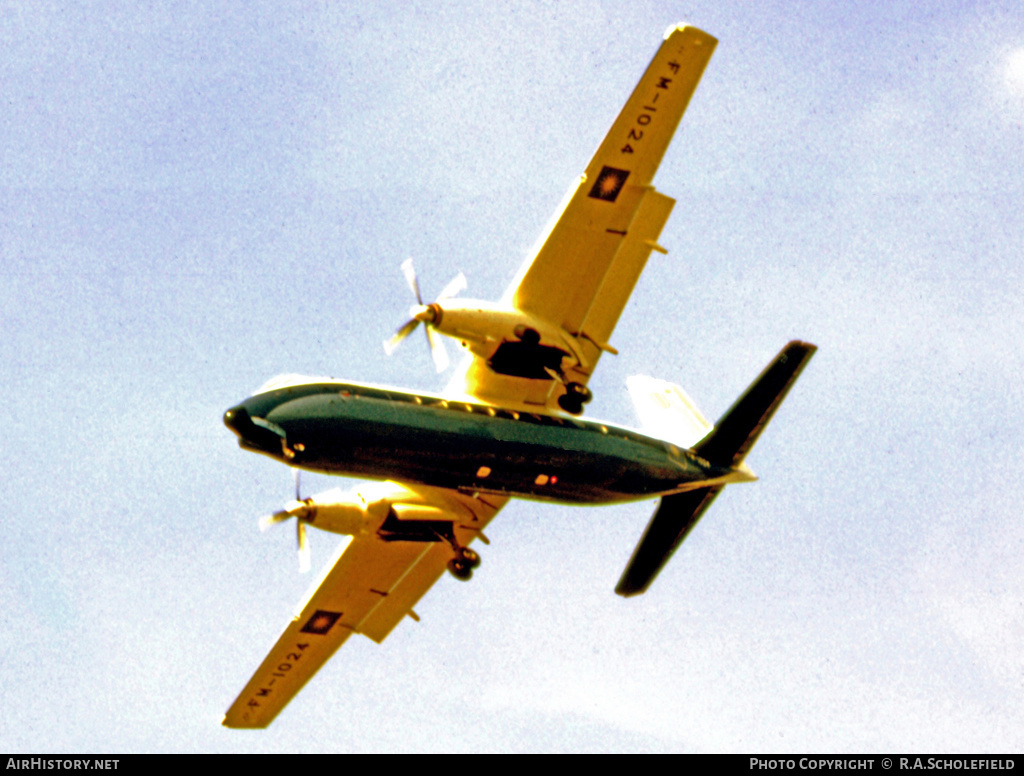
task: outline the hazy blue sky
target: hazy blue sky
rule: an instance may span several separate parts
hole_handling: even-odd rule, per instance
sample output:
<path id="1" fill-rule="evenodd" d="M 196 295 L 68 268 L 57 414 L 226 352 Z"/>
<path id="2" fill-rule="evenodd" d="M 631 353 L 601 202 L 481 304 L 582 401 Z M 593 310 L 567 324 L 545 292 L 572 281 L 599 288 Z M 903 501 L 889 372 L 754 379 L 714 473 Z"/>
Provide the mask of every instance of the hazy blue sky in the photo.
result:
<path id="1" fill-rule="evenodd" d="M 0 750 L 45 752 L 498 750 L 1024 751 L 1024 347 L 1024 9 L 1006 2 L 717 2 L 347 3 L 0 3 L 0 402 L 3 538 L 0 553 Z M 717 417 L 789 338 L 809 339 L 821 348 L 749 460 L 762 481 L 727 489 L 646 596 L 624 601 L 612 591 L 655 502 L 598 509 L 512 503 L 494 523 L 471 584 L 444 578 L 382 646 L 354 637 L 266 732 L 226 731 L 218 722 L 284 627 L 310 580 L 298 574 L 292 529 L 258 534 L 255 520 L 291 497 L 288 468 L 238 449 L 220 415 L 275 373 L 298 371 L 433 390 L 443 387 L 419 336 L 387 359 L 380 344 L 404 319 L 411 300 L 398 266 L 412 255 L 428 297 L 460 269 L 469 277 L 468 297 L 498 298 L 634 86 L 669 25 L 685 20 L 721 40 L 655 184 L 679 203 L 639 284 L 595 379 L 591 416 L 632 424 L 625 377 L 646 372 L 682 384 L 710 417 Z M 339 537 L 313 532 L 313 565 L 325 562 Z M 335 483 L 307 476 L 307 493 Z"/>

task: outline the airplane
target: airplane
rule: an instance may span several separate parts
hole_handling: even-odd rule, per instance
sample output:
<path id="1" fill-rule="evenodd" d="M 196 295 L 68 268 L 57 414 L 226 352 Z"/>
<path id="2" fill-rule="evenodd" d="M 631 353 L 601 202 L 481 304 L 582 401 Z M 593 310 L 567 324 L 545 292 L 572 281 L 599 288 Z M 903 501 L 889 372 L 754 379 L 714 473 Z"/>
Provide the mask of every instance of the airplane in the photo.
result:
<path id="1" fill-rule="evenodd" d="M 743 460 L 817 348 L 798 339 L 788 343 L 724 416 L 712 427 L 677 385 L 641 378 L 629 387 L 639 407 L 658 418 L 665 439 L 580 417 L 591 396 L 588 382 L 603 352 L 616 353 L 608 339 L 652 251 L 666 252 L 657 241 L 675 202 L 652 187 L 653 177 L 718 41 L 695 27 L 676 25 L 667 30 L 662 44 L 582 176 L 573 184 L 558 213 L 502 299 L 496 303 L 455 298 L 465 284 L 458 276 L 434 303 L 424 304 L 411 263 L 402 268 L 417 300 L 409 319 L 384 346 L 390 351 L 422 323 L 440 368 L 448 359 L 436 355 L 440 335 L 456 339 L 469 353 L 444 392 L 433 394 L 333 379 L 287 375 L 274 379 L 223 415 L 242 447 L 300 470 L 368 478 L 369 484 L 293 500 L 261 522 L 262 527 L 295 519 L 302 563 L 307 564 L 306 525 L 346 536 L 266 658 L 223 717 L 230 728 L 265 728 L 346 640 L 357 632 L 379 643 L 406 617 L 419 621 L 414 607 L 447 570 L 459 580 L 470 580 L 481 559 L 471 545 L 510 498 L 593 505 L 657 498 L 661 500 L 614 590 L 623 597 L 643 594 L 725 485 L 757 479 Z"/>

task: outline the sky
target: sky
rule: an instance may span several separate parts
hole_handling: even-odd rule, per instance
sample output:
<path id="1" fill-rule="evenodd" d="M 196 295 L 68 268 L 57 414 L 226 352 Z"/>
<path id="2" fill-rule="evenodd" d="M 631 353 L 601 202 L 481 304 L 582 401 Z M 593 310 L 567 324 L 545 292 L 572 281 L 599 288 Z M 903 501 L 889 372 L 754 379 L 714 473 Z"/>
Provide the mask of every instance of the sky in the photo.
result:
<path id="1" fill-rule="evenodd" d="M 0 3 L 0 424 L 0 495 L 0 751 L 19 752 L 999 752 L 1024 750 L 1024 379 L 1024 174 L 1024 12 L 1018 2 L 694 2 L 350 3 Z M 427 298 L 462 270 L 471 298 L 498 299 L 643 72 L 669 24 L 693 23 L 721 41 L 654 183 L 678 203 L 653 255 L 594 378 L 588 416 L 634 425 L 625 379 L 646 373 L 681 384 L 710 418 L 718 417 L 790 338 L 821 348 L 748 459 L 761 481 L 727 488 L 646 595 L 623 600 L 612 591 L 656 502 L 590 509 L 512 501 L 492 524 L 472 582 L 444 577 L 382 645 L 353 637 L 265 732 L 224 730 L 219 720 L 285 627 L 306 589 L 288 526 L 260 535 L 256 520 L 292 498 L 292 472 L 270 459 L 240 451 L 221 414 L 275 374 L 291 371 L 435 391 L 444 387 L 419 336 L 388 358 L 380 344 L 403 322 L 412 299 L 398 266 L 413 256 Z M 313 566 L 324 564 L 341 537 L 312 531 Z M 304 476 L 305 494 L 351 482 Z"/>

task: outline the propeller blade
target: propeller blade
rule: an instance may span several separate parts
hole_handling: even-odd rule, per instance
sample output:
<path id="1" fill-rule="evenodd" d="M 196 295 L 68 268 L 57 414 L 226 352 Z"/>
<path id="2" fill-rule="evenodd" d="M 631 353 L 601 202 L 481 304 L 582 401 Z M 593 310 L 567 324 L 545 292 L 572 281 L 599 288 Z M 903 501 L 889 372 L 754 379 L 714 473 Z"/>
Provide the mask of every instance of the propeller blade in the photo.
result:
<path id="1" fill-rule="evenodd" d="M 402 263 L 401 268 L 407 282 L 410 288 L 416 297 L 418 304 L 423 305 L 420 289 L 413 264 L 413 260 L 410 258 Z"/>
<path id="2" fill-rule="evenodd" d="M 310 570 L 310 553 L 308 541 L 306 535 L 306 521 L 312 519 L 315 514 L 316 508 L 312 498 L 304 500 L 301 497 L 301 470 L 293 467 L 293 472 L 295 484 L 295 499 L 286 503 L 282 509 L 260 519 L 258 523 L 261 532 L 265 531 L 272 526 L 292 518 L 296 518 L 300 573 Z"/>
<path id="3" fill-rule="evenodd" d="M 420 288 L 412 261 L 411 257 L 400 265 L 407 283 L 417 299 L 417 306 L 412 308 L 410 312 L 412 318 L 396 331 L 394 335 L 384 343 L 384 350 L 390 356 L 402 341 L 422 322 L 435 366 L 438 373 L 445 371 L 450 363 L 443 341 L 432 329 L 435 321 L 439 315 L 440 308 L 437 304 L 431 305 L 424 305 Z M 438 303 L 453 297 L 467 288 L 466 276 L 460 272 L 448 283 L 437 298 Z"/>
<path id="4" fill-rule="evenodd" d="M 438 302 L 455 296 L 463 291 L 467 286 L 467 281 L 464 274 L 461 272 L 455 276 L 441 292 L 437 299 Z"/>
<path id="5" fill-rule="evenodd" d="M 426 325 L 425 328 L 431 352 L 437 372 L 442 374 L 448 367 L 450 362 L 442 338 L 434 332 L 431 326 Z"/>
<path id="6" fill-rule="evenodd" d="M 421 322 L 417 319 L 411 319 L 404 324 L 401 328 L 399 328 L 391 338 L 383 343 L 385 354 L 390 355 L 396 350 L 398 346 Z"/>
<path id="7" fill-rule="evenodd" d="M 310 554 L 310 550 L 306 534 L 306 525 L 301 519 L 297 521 L 297 535 L 299 559 L 299 567 L 300 573 L 305 573 L 309 571 L 311 566 Z"/>
<path id="8" fill-rule="evenodd" d="M 264 532 L 271 527 L 288 519 L 293 516 L 286 510 L 281 510 L 270 515 L 259 518 L 258 524 L 260 532 Z"/>
<path id="9" fill-rule="evenodd" d="M 295 500 L 285 504 L 284 508 L 275 512 L 271 515 L 260 518 L 259 523 L 260 531 L 265 531 L 270 527 L 291 518 L 298 518 L 300 521 L 308 517 L 311 511 L 310 504 L 305 501 L 299 500 Z"/>

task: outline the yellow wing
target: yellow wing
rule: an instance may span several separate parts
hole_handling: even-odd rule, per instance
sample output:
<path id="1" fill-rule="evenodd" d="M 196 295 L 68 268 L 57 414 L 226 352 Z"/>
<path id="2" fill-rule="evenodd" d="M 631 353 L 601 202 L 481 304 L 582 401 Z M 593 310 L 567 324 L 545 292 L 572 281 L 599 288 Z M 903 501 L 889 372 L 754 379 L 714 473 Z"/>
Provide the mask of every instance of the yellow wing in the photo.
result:
<path id="1" fill-rule="evenodd" d="M 376 526 L 370 526 L 368 530 L 342 543 L 291 622 L 225 715 L 223 725 L 233 728 L 265 728 L 352 633 L 360 633 L 380 643 L 406 615 L 418 620 L 412 608 L 446 570 L 453 551 L 446 542 L 385 541 Z M 439 489 L 417 488 L 426 500 L 436 505 L 453 524 L 455 536 L 461 546 L 468 546 L 507 500 L 493 497 L 479 498 Z"/>
<path id="2" fill-rule="evenodd" d="M 575 338 L 576 349 L 583 355 L 580 366 L 566 370 L 566 379 L 586 384 L 603 350 L 611 350 L 608 340 L 652 250 L 666 251 L 656 243 L 675 201 L 655 191 L 650 184 L 718 41 L 694 27 L 678 26 L 667 31 L 665 40 L 587 167 L 566 198 L 532 257 L 525 263 L 502 301 L 562 330 L 564 336 Z M 449 387 L 483 399 L 510 404 L 548 404 L 552 383 L 498 375 L 476 358 Z"/>

